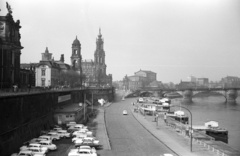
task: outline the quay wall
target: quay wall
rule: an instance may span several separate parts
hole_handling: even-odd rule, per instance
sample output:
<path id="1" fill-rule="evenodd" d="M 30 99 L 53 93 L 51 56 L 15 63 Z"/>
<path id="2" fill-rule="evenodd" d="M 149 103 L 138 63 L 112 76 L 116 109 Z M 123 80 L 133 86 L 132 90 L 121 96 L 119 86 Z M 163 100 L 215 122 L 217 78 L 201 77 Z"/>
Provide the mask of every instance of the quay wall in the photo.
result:
<path id="1" fill-rule="evenodd" d="M 19 152 L 19 147 L 22 146 L 23 142 L 29 141 L 31 139 L 40 135 L 41 130 L 46 130 L 55 124 L 54 121 L 54 110 L 63 106 L 68 105 L 74 103 L 79 103 L 84 101 L 84 97 L 89 100 L 89 93 L 93 93 L 88 90 L 69 90 L 67 91 L 53 91 L 37 93 L 15 94 L 8 96 L 0 96 L 0 122 L 1 120 L 0 129 L 0 155 L 3 156 L 12 155 L 10 153 Z M 95 93 L 94 100 L 97 101 L 97 98 L 102 97 L 107 100 L 111 101 L 113 96 L 113 92 L 108 90 L 100 91 L 96 90 Z M 59 96 L 60 97 L 64 97 L 66 94 L 71 99 L 60 100 Z"/>

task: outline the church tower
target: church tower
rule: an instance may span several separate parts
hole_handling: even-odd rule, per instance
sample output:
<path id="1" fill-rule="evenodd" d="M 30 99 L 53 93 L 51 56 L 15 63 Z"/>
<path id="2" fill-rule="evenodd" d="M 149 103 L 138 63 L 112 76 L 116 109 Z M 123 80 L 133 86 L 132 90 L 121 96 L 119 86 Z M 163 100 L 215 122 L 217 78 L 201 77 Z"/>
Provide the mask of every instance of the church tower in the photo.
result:
<path id="1" fill-rule="evenodd" d="M 72 68 L 80 73 L 81 73 L 82 69 L 81 71 L 81 63 L 82 59 L 81 52 L 81 46 L 80 42 L 77 38 L 76 36 L 76 38 L 73 42 L 72 47 L 72 51 L 71 62 Z"/>
<path id="2" fill-rule="evenodd" d="M 99 29 L 99 34 L 97 39 L 96 40 L 96 49 L 94 55 L 94 62 L 96 66 L 96 72 L 103 76 L 106 76 L 106 71 L 105 56 L 105 52 L 103 48 L 103 43 L 104 43 L 102 38 L 101 29 Z"/>

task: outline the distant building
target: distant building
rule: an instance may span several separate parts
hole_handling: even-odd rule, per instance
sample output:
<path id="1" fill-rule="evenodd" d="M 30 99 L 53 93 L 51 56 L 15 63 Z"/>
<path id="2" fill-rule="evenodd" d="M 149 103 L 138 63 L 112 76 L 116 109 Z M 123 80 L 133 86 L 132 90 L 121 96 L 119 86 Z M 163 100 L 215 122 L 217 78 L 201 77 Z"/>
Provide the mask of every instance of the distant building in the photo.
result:
<path id="1" fill-rule="evenodd" d="M 196 87 L 196 83 L 194 82 L 184 81 L 180 80 L 182 81 L 177 85 L 176 86 L 177 89 L 192 88 L 195 88 Z"/>
<path id="2" fill-rule="evenodd" d="M 65 72 L 71 69 L 70 65 L 64 63 L 64 55 L 61 55 L 61 57 L 59 61 L 54 61 L 54 59 L 52 57 L 52 53 L 49 53 L 48 47 L 46 47 L 46 49 L 44 53 L 42 53 L 42 59 L 38 64 L 36 67 L 35 72 L 36 75 L 35 76 L 36 80 L 35 85 L 38 86 L 43 87 L 58 86 L 59 84 L 60 77 L 59 77 L 61 72 Z"/>
<path id="3" fill-rule="evenodd" d="M 229 87 L 240 87 L 240 78 L 235 76 L 228 76 L 221 79 L 222 86 L 226 88 Z"/>
<path id="4" fill-rule="evenodd" d="M 21 27 L 20 24 L 20 20 L 14 21 L 12 15 L 12 10 L 10 6 L 11 5 L 7 5 L 8 12 L 6 16 L 0 16 L 0 88 L 10 88 L 15 84 L 19 86 L 19 88 L 21 84 L 20 69 L 20 63 L 21 49 L 23 49 L 20 42 L 21 36 L 19 31 Z"/>
<path id="5" fill-rule="evenodd" d="M 189 76 L 188 78 L 187 76 L 187 81 L 196 83 L 197 79 L 197 78 L 193 76 Z"/>
<path id="6" fill-rule="evenodd" d="M 105 63 L 105 52 L 103 46 L 104 43 L 102 37 L 101 31 L 99 29 L 99 34 L 97 39 L 96 40 L 96 49 L 94 55 L 94 60 L 88 59 L 86 59 L 82 60 L 81 53 L 81 45 L 78 39 L 76 38 L 73 44 L 72 49 L 72 55 L 71 60 L 73 68 L 74 66 L 80 71 L 78 62 L 81 60 L 81 70 L 83 75 L 85 75 L 85 80 L 83 80 L 86 86 L 112 86 L 112 76 L 111 74 L 107 75 L 106 73 L 106 69 L 107 65 Z"/>
<path id="7" fill-rule="evenodd" d="M 209 79 L 207 78 L 197 78 L 196 83 L 198 86 L 202 86 L 205 87 L 203 86 L 207 87 L 209 84 Z"/>
<path id="8" fill-rule="evenodd" d="M 156 73 L 155 73 L 151 71 L 143 70 L 140 69 L 139 71 L 135 72 L 133 76 L 128 76 L 126 75 L 123 80 L 123 84 L 125 89 L 136 90 L 140 88 L 149 87 L 152 85 L 156 86 L 156 81 L 158 84 L 158 81 L 156 79 Z M 153 82 L 155 83 L 152 83 Z"/>

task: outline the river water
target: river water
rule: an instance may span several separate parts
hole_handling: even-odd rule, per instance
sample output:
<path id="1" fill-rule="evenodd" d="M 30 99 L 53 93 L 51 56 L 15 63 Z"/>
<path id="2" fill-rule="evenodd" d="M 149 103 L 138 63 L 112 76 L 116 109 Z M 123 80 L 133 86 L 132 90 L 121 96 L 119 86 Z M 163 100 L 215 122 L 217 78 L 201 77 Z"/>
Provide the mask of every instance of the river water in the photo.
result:
<path id="1" fill-rule="evenodd" d="M 174 99 L 173 98 L 171 103 L 175 105 L 179 105 L 183 106 L 187 108 L 192 112 L 193 120 L 193 125 L 204 125 L 205 122 L 212 120 L 216 121 L 219 123 L 219 127 L 224 128 L 228 130 L 228 144 L 233 148 L 240 151 L 240 97 L 237 98 L 236 103 L 225 103 L 225 98 L 221 96 L 209 96 L 207 97 L 194 97 L 192 103 L 183 103 L 181 98 Z M 188 114 L 186 110 L 186 114 Z"/>

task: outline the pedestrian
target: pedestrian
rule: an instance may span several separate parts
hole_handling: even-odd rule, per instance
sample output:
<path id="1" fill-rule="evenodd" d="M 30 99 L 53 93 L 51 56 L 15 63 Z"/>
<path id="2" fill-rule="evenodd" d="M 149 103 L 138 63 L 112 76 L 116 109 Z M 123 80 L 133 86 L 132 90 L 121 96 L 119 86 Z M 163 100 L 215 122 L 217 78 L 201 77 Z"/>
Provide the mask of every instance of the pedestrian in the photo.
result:
<path id="1" fill-rule="evenodd" d="M 164 121 L 167 125 L 167 115 L 168 114 L 164 113 Z"/>

